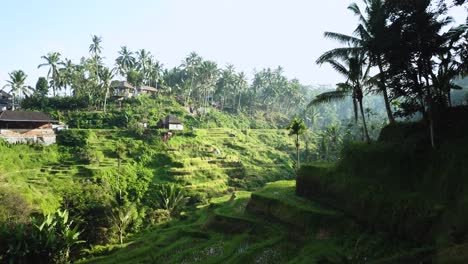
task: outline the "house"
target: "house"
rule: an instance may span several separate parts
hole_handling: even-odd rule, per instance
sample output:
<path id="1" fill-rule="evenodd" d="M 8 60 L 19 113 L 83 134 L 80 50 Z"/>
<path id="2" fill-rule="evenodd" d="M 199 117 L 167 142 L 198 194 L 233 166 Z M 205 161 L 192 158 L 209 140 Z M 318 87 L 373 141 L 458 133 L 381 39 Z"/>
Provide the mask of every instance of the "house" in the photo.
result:
<path id="1" fill-rule="evenodd" d="M 0 90 L 0 111 L 9 110 L 11 110 L 13 105 L 13 96 L 10 94 L 2 90 Z"/>
<path id="2" fill-rule="evenodd" d="M 136 89 L 131 84 L 126 81 L 113 81 L 111 85 L 112 91 L 112 95 L 113 97 L 122 98 L 130 98 L 135 96 L 136 94 Z"/>
<path id="3" fill-rule="evenodd" d="M 156 95 L 158 90 L 156 88 L 149 86 L 142 86 L 137 89 L 139 94 L 146 94 L 152 96 Z"/>
<path id="4" fill-rule="evenodd" d="M 0 112 L 0 138 L 11 144 L 22 143 L 38 143 L 46 145 L 54 144 L 56 141 L 55 133 L 51 125 L 59 122 L 51 119 L 47 114 L 39 112 L 11 111 L 8 110 Z"/>
<path id="5" fill-rule="evenodd" d="M 160 129 L 179 130 L 183 130 L 183 126 L 180 120 L 179 120 L 175 117 L 171 115 L 170 115 L 163 118 L 158 122 L 157 127 Z"/>

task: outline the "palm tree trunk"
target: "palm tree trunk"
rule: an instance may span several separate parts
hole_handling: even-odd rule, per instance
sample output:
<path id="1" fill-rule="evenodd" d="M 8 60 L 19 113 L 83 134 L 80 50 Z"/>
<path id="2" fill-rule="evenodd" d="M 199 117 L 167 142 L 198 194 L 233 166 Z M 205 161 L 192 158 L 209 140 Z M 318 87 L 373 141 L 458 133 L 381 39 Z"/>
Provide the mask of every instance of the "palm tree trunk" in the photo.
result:
<path id="1" fill-rule="evenodd" d="M 240 108 L 241 100 L 241 95 L 243 94 L 239 93 L 239 97 L 238 104 L 237 112 L 239 112 Z"/>
<path id="2" fill-rule="evenodd" d="M 106 88 L 106 92 L 104 100 L 104 113 L 106 113 L 106 109 L 107 99 L 109 91 L 108 85 Z"/>
<path id="3" fill-rule="evenodd" d="M 362 99 L 360 100 L 359 101 L 359 106 L 361 114 L 363 125 L 364 135 L 367 143 L 370 143 L 370 138 L 368 133 L 366 121 L 363 109 Z"/>
<path id="4" fill-rule="evenodd" d="M 297 134 L 296 137 L 296 146 L 297 162 L 297 169 L 296 167 L 297 171 L 300 167 L 300 163 L 299 148 L 299 134 Z"/>
<path id="5" fill-rule="evenodd" d="M 385 78 L 382 64 L 381 59 L 382 58 L 378 57 L 377 62 L 380 73 L 380 88 L 383 94 L 385 105 L 389 122 L 391 124 L 395 123 L 395 120 L 392 112 L 388 95 L 388 93 L 385 82 Z"/>

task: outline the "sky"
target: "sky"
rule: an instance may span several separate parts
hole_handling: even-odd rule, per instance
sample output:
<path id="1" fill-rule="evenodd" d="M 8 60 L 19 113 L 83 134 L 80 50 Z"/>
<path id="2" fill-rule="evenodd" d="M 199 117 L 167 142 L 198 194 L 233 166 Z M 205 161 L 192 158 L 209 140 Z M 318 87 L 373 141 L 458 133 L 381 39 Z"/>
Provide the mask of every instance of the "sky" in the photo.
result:
<path id="1" fill-rule="evenodd" d="M 37 69 L 37 65 L 44 61 L 40 57 L 52 51 L 60 52 L 63 58 L 68 58 L 77 63 L 82 56 L 87 56 L 92 34 L 103 38 L 103 55 L 108 66 L 113 66 L 121 46 L 128 46 L 133 52 L 144 47 L 167 68 L 180 65 L 182 61 L 193 50 L 206 59 L 212 60 L 222 67 L 229 63 L 233 64 L 238 71 L 243 71 L 251 77 L 255 69 L 260 70 L 264 68 L 282 66 L 288 78 L 298 78 L 303 84 L 333 84 L 343 80 L 330 66 L 318 66 L 314 62 L 322 53 L 337 46 L 335 42 L 323 38 L 323 32 L 330 31 L 351 34 L 358 21 L 346 7 L 356 0 L 331 0 L 323 1 L 301 0 L 98 0 L 65 1 L 61 0 L 22 0 L 8 1 L 0 1 L 0 37 L 0 89 L 4 86 L 9 72 L 19 69 L 24 70 L 28 76 L 27 85 L 35 86 L 38 77 L 47 75 L 46 68 Z M 466 18 L 466 10 L 459 8 L 450 14 L 460 23 Z"/>

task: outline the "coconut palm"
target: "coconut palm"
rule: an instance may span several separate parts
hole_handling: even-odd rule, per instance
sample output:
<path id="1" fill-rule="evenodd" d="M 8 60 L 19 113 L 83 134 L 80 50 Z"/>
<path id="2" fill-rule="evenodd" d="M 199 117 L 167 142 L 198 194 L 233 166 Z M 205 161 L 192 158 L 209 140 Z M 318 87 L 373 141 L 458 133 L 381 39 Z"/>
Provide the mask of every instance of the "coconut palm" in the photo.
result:
<path id="1" fill-rule="evenodd" d="M 190 84 L 187 95 L 186 100 L 186 105 L 190 100 L 193 92 L 196 88 L 196 81 L 197 73 L 198 75 L 197 69 L 203 60 L 204 59 L 195 52 L 191 52 L 188 57 L 184 60 L 181 66 L 184 68 L 187 73 L 188 77 L 189 75 Z"/>
<path id="2" fill-rule="evenodd" d="M 63 86 L 65 87 L 65 92 L 69 87 L 71 92 L 74 76 L 76 70 L 76 66 L 70 59 L 66 59 L 58 64 L 62 66 L 59 70 L 61 78 L 60 77 Z"/>
<path id="3" fill-rule="evenodd" d="M 363 55 L 355 57 L 350 57 L 344 60 L 344 64 L 338 61 L 333 59 L 324 62 L 329 63 L 337 72 L 341 74 L 347 79 L 346 82 L 337 84 L 337 88 L 336 91 L 326 92 L 319 95 L 309 103 L 309 107 L 314 105 L 337 100 L 342 100 L 351 95 L 352 96 L 355 120 L 357 123 L 358 117 L 358 107 L 360 112 L 363 125 L 363 130 L 364 136 L 367 142 L 370 142 L 370 138 L 368 132 L 366 120 L 363 107 L 363 101 L 364 91 L 370 84 L 368 75 L 369 71 L 369 66 L 366 67 Z"/>
<path id="4" fill-rule="evenodd" d="M 45 63 L 38 65 L 38 69 L 45 66 L 49 66 L 49 70 L 47 74 L 47 78 L 52 81 L 51 82 L 51 86 L 53 90 L 53 96 L 57 95 L 56 94 L 56 90 L 60 87 L 60 75 L 59 68 L 60 58 L 61 54 L 57 52 L 50 52 L 45 56 L 41 56 L 42 59 L 46 60 L 46 63 Z"/>
<path id="5" fill-rule="evenodd" d="M 151 53 L 145 50 L 146 49 L 141 49 L 136 53 L 137 57 L 137 69 L 139 70 L 143 77 L 144 82 L 146 83 L 148 74 L 149 72 L 150 66 L 152 62 L 152 57 Z"/>
<path id="6" fill-rule="evenodd" d="M 15 107 L 16 96 L 22 96 L 20 95 L 28 96 L 33 92 L 33 88 L 25 85 L 25 83 L 27 76 L 22 70 L 16 70 L 8 74 L 10 79 L 6 81 L 7 83 L 4 87 L 4 88 L 8 87 L 13 96 L 13 111 Z"/>
<path id="7" fill-rule="evenodd" d="M 133 57 L 133 52 L 128 50 L 127 46 L 122 46 L 120 52 L 119 50 L 119 55 L 120 55 L 116 60 L 116 64 L 120 75 L 126 77 L 128 72 L 129 71 L 135 67 L 136 61 L 135 57 Z"/>
<path id="8" fill-rule="evenodd" d="M 114 77 L 114 71 L 108 68 L 104 67 L 100 72 L 100 77 L 101 85 L 100 85 L 103 90 L 105 90 L 104 101 L 103 110 L 105 114 L 106 111 L 107 99 L 109 95 L 109 91 L 113 77 Z"/>
<path id="9" fill-rule="evenodd" d="M 391 108 L 387 88 L 383 57 L 383 51 L 385 50 L 386 36 L 385 32 L 388 15 L 385 9 L 384 0 L 362 0 L 365 6 L 364 12 L 362 12 L 358 4 L 354 3 L 348 7 L 359 19 L 359 24 L 355 31 L 353 36 L 332 32 L 325 32 L 325 37 L 331 39 L 336 40 L 346 45 L 347 47 L 337 48 L 324 53 L 317 61 L 320 65 L 330 59 L 342 59 L 357 53 L 362 53 L 367 56 L 372 66 L 377 66 L 379 71 L 378 80 L 378 91 L 383 94 L 388 119 L 391 124 L 395 122 Z"/>
<path id="10" fill-rule="evenodd" d="M 241 98 L 242 94 L 246 91 L 248 85 L 247 78 L 244 72 L 240 72 L 236 77 L 236 84 L 238 96 L 238 101 L 237 112 L 240 112 L 241 108 Z"/>
<path id="11" fill-rule="evenodd" d="M 148 76 L 147 85 L 157 88 L 158 88 L 158 84 L 161 78 L 162 66 L 162 64 L 158 61 L 150 61 L 148 73 Z"/>
<path id="12" fill-rule="evenodd" d="M 298 118 L 295 118 L 287 128 L 288 131 L 289 129 L 289 135 L 297 137 L 295 139 L 295 143 L 297 158 L 297 165 L 296 169 L 300 169 L 300 163 L 299 146 L 300 148 L 299 137 L 300 135 L 304 134 L 307 129 L 305 125 L 303 120 Z"/>
<path id="13" fill-rule="evenodd" d="M 98 56 L 100 53 L 101 55 L 102 49 L 101 43 L 102 41 L 102 37 L 101 37 L 94 35 L 92 37 L 92 42 L 89 47 L 89 52 L 94 55 L 92 56 Z"/>

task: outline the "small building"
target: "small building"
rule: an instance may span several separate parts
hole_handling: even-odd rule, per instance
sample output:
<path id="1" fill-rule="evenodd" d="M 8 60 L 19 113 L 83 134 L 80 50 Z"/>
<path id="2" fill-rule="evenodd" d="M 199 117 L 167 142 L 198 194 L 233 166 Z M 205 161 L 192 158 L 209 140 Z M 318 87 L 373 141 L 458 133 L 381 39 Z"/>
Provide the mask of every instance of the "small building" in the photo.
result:
<path id="1" fill-rule="evenodd" d="M 56 124 L 59 122 L 51 119 L 46 113 L 36 112 L 13 111 L 0 111 L 0 138 L 12 144 L 21 143 L 38 143 L 46 145 L 54 144 L 56 141 L 56 136 L 52 126 L 52 124 Z"/>
<path id="2" fill-rule="evenodd" d="M 179 130 L 183 130 L 183 126 L 180 120 L 179 120 L 175 117 L 171 115 L 170 115 L 163 118 L 158 122 L 157 127 L 160 129 Z"/>
<path id="3" fill-rule="evenodd" d="M 9 110 L 11 110 L 13 105 L 13 96 L 10 94 L 2 90 L 0 90 L 0 111 Z"/>
<path id="4" fill-rule="evenodd" d="M 135 96 L 136 94 L 136 89 L 131 84 L 126 81 L 113 81 L 111 85 L 112 91 L 112 95 L 113 97 L 122 98 L 130 98 Z"/>
<path id="5" fill-rule="evenodd" d="M 157 94 L 158 90 L 156 88 L 149 86 L 142 86 L 137 89 L 139 94 L 146 94 L 150 96 L 155 96 Z"/>

